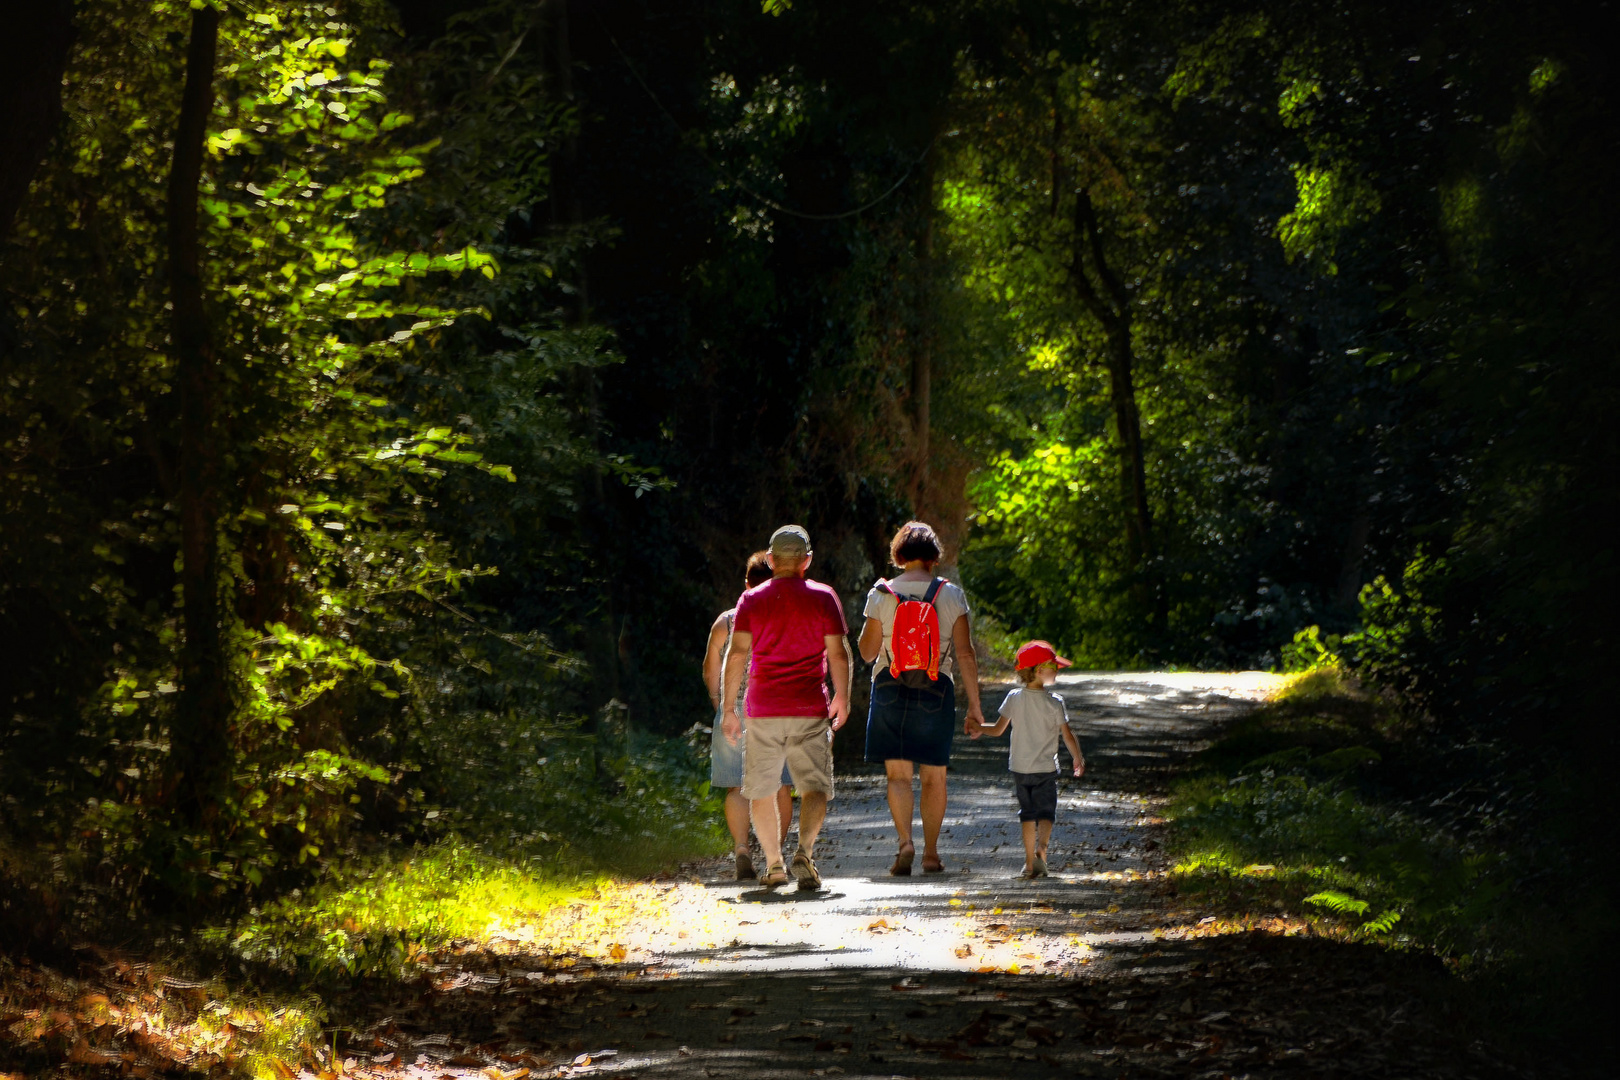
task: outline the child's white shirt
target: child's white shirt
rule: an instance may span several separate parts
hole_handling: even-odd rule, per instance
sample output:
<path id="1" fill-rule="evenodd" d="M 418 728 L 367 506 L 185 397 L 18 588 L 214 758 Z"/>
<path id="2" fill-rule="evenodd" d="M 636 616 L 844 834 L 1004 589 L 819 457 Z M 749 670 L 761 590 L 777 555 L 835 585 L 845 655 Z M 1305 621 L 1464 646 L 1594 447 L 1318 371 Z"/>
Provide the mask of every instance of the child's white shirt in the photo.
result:
<path id="1" fill-rule="evenodd" d="M 1007 695 L 999 710 L 1000 715 L 1009 719 L 1010 733 L 1009 770 L 1018 773 L 1043 774 L 1059 770 L 1057 754 L 1061 736 L 1061 728 L 1067 724 L 1066 709 L 1062 696 L 1045 689 L 1025 687 L 1014 690 Z"/>

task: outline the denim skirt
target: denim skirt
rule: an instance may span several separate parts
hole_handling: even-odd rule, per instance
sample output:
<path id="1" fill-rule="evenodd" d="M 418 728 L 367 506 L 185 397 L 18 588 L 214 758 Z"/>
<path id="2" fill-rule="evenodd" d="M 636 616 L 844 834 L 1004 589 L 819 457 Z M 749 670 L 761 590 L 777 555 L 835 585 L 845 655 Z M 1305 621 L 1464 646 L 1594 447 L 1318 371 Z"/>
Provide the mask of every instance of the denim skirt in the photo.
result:
<path id="1" fill-rule="evenodd" d="M 942 675 L 925 689 L 908 688 L 892 677 L 886 669 L 880 669 L 873 683 L 866 735 L 865 761 L 876 762 L 899 759 L 922 765 L 946 766 L 949 762 L 956 722 L 954 688 L 949 677 Z"/>

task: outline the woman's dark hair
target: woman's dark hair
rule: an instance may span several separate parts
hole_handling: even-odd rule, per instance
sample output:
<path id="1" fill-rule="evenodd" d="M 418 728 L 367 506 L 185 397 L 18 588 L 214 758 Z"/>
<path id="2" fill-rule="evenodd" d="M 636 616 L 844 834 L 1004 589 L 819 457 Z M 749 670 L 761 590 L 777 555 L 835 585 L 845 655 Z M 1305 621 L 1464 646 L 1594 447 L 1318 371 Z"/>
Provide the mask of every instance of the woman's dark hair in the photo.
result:
<path id="1" fill-rule="evenodd" d="M 768 562 L 768 551 L 762 550 L 752 554 L 747 561 L 745 572 L 745 578 L 748 588 L 753 588 L 773 578 L 773 571 Z"/>
<path id="2" fill-rule="evenodd" d="M 896 567 L 903 567 L 906 562 L 920 560 L 929 563 L 937 563 L 941 557 L 942 551 L 937 535 L 931 526 L 919 521 L 909 521 L 896 532 L 890 546 L 891 560 Z"/>

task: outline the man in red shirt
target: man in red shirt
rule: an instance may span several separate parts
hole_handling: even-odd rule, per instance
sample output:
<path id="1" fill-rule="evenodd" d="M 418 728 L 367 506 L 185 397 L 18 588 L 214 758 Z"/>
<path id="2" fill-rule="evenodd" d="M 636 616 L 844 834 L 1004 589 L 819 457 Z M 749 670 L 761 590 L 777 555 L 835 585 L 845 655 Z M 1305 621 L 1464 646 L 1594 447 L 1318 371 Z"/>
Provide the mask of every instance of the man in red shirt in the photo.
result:
<path id="1" fill-rule="evenodd" d="M 775 795 L 784 761 L 800 794 L 799 848 L 791 864 L 800 889 L 817 890 L 822 884 L 811 854 L 833 792 L 831 738 L 848 721 L 851 662 L 846 640 L 847 626 L 840 600 L 832 588 L 803 578 L 813 558 L 807 531 L 790 524 L 772 534 L 769 557 L 774 578 L 743 593 L 735 611 L 732 642 L 725 665 L 723 735 L 735 744 L 743 732 L 735 702 L 745 668 L 749 679 L 745 704 L 748 720 L 742 795 L 750 801 L 752 821 L 768 864 L 762 883 L 771 890 L 787 883 L 788 877 L 783 861 Z M 825 683 L 830 674 L 834 691 L 829 703 Z"/>

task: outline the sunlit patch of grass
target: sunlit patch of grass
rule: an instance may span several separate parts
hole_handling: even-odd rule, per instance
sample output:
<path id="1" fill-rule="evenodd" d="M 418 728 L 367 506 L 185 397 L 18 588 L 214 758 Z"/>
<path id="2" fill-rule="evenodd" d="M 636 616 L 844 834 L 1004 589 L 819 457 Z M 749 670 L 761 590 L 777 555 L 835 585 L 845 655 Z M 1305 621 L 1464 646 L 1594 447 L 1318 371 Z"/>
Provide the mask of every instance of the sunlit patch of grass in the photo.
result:
<path id="1" fill-rule="evenodd" d="M 1273 702 L 1291 701 L 1298 702 L 1309 702 L 1335 698 L 1363 701 L 1366 697 L 1352 678 L 1339 665 L 1327 665 L 1287 676 L 1285 680 L 1272 697 Z"/>
<path id="2" fill-rule="evenodd" d="M 1407 722 L 1337 667 L 1325 666 L 1291 677 L 1266 705 L 1236 724 L 1195 762 L 1190 776 L 1178 785 L 1167 810 L 1177 862 L 1173 875 L 1179 891 L 1204 894 L 1226 911 L 1277 911 L 1306 916 L 1327 932 L 1365 939 L 1438 947 L 1457 957 L 1466 953 L 1481 911 L 1492 895 L 1484 880 L 1490 857 L 1471 852 L 1455 837 L 1389 795 L 1386 760 L 1399 760 Z"/>
<path id="3" fill-rule="evenodd" d="M 547 912 L 592 891 L 605 880 L 604 874 L 549 864 L 522 864 L 490 856 L 453 837 L 431 848 L 361 860 L 333 869 L 320 884 L 269 904 L 230 932 L 220 927 L 212 934 L 243 960 L 288 972 L 316 977 L 395 975 L 424 955 L 460 939 L 483 940 L 502 928 L 539 919 Z"/>

